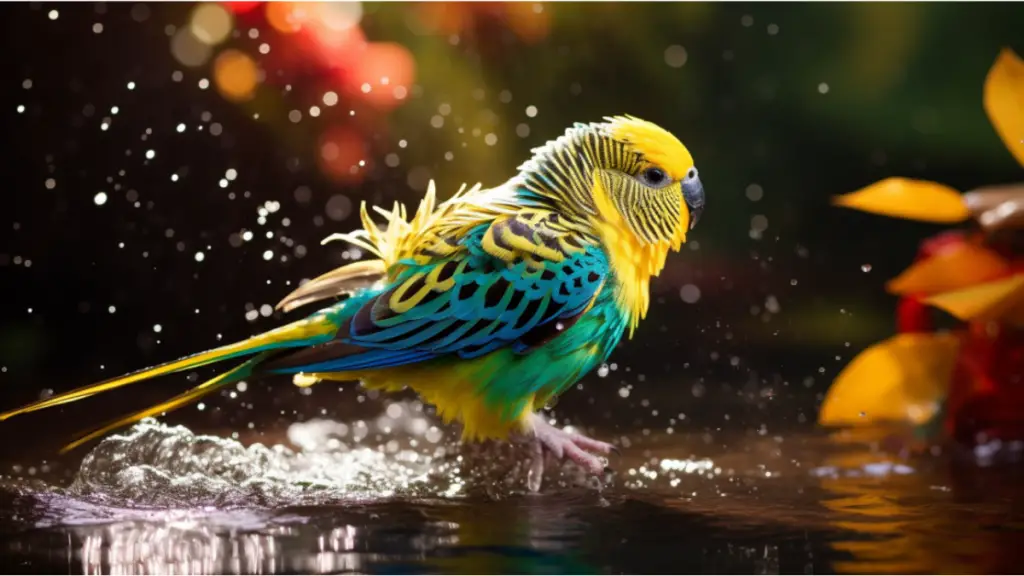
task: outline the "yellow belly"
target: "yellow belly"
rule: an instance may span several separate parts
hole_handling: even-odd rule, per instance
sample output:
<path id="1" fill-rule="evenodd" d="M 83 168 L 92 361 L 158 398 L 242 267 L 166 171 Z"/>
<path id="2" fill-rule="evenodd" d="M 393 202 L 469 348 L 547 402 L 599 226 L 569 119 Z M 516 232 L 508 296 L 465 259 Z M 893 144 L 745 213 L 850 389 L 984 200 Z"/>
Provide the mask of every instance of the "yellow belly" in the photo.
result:
<path id="1" fill-rule="evenodd" d="M 435 406 L 437 412 L 445 423 L 458 422 L 463 425 L 462 436 L 463 441 L 504 440 L 514 433 L 524 432 L 530 429 L 529 417 L 535 405 L 535 396 L 531 393 L 525 399 L 525 407 L 520 413 L 511 415 L 503 414 L 495 406 L 487 404 L 482 396 L 482 384 L 489 380 L 487 372 L 494 369 L 497 363 L 490 361 L 489 355 L 456 363 L 426 363 L 362 372 L 347 372 L 302 374 L 294 380 L 297 385 L 308 386 L 319 380 L 344 381 L 360 380 L 365 388 L 394 392 L 409 388 L 416 392 L 425 402 Z"/>

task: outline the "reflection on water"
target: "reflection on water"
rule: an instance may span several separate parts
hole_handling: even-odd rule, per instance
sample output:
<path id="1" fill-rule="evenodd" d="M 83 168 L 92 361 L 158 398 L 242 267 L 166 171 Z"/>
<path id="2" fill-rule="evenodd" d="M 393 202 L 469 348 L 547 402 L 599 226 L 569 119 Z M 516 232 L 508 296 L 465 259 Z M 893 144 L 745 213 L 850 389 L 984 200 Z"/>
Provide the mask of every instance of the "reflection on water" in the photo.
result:
<path id="1" fill-rule="evenodd" d="M 1017 570 L 1024 559 L 1017 545 L 1023 525 L 1020 470 L 956 466 L 944 457 L 901 458 L 872 449 L 880 435 L 841 443 L 825 437 L 745 437 L 709 443 L 706 435 L 650 435 L 633 441 L 614 462 L 618 472 L 608 483 L 580 485 L 582 477 L 571 466 L 556 472 L 542 495 L 525 495 L 519 455 L 503 445 L 461 449 L 446 432 L 433 426 L 415 403 L 397 403 L 375 421 L 343 423 L 319 420 L 293 425 L 286 434 L 293 448 L 244 445 L 234 440 L 146 422 L 101 443 L 84 459 L 74 480 L 65 487 L 10 479 L 0 489 L 1 528 L 7 560 L 25 571 L 102 574 L 329 573 L 343 572 L 486 573 L 702 572 L 789 573 L 827 572 L 876 573 L 999 573 Z"/>
<path id="2" fill-rule="evenodd" d="M 420 534 L 403 542 L 381 543 L 374 531 L 351 525 L 344 525 L 326 530 L 309 529 L 303 526 L 287 526 L 274 522 L 257 532 L 238 532 L 193 521 L 160 523 L 128 522 L 102 527 L 74 529 L 70 552 L 82 573 L 90 574 L 257 574 L 363 572 L 373 565 L 393 561 L 424 561 L 427 551 L 437 546 L 458 544 L 449 527 L 444 522 L 414 527 Z M 382 544 L 389 552 L 377 554 L 371 550 Z"/>
<path id="3" fill-rule="evenodd" d="M 1005 573 L 1018 571 L 1024 557 L 1018 549 L 1024 513 L 1020 470 L 947 469 L 916 472 L 899 464 L 890 465 L 882 472 L 877 456 L 863 451 L 852 451 L 827 458 L 834 471 L 821 479 L 822 503 L 830 512 L 830 524 L 851 535 L 832 543 L 835 549 L 849 553 L 852 559 L 835 564 L 836 571 L 851 573 Z M 987 487 L 985 493 L 976 492 L 979 484 Z M 943 461 L 930 463 L 935 467 L 949 464 Z"/>

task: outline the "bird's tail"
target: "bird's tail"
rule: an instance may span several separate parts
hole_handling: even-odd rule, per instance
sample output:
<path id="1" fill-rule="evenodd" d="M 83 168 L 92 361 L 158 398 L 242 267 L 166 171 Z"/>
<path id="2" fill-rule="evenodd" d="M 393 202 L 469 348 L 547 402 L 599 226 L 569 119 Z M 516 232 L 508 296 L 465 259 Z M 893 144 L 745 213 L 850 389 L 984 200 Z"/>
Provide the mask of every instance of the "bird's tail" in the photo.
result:
<path id="1" fill-rule="evenodd" d="M 160 376 L 192 369 L 238 357 L 251 356 L 245 363 L 161 404 L 118 420 L 69 444 L 61 452 L 66 452 L 85 442 L 112 430 L 148 417 L 177 409 L 221 388 L 249 377 L 261 362 L 278 350 L 314 345 L 331 339 L 337 331 L 338 323 L 329 312 L 325 311 L 236 343 L 217 348 L 109 380 L 80 388 L 33 403 L 15 410 L 0 414 L 0 421 L 22 414 L 76 401 L 104 392 Z"/>
<path id="2" fill-rule="evenodd" d="M 412 256 L 421 234 L 443 217 L 450 216 L 457 206 L 462 208 L 461 217 L 452 219 L 456 224 L 470 222 L 489 207 L 479 184 L 469 189 L 462 187 L 450 200 L 437 204 L 433 181 L 414 216 L 409 220 L 404 206 L 396 204 L 391 212 L 376 209 L 388 222 L 382 231 L 371 218 L 364 202 L 361 212 L 364 229 L 347 234 L 331 235 L 325 242 L 338 239 L 344 240 L 375 255 L 378 259 L 352 263 L 323 275 L 301 286 L 282 300 L 276 307 L 286 312 L 327 298 L 353 295 L 384 280 L 392 266 Z M 249 377 L 257 366 L 283 349 L 305 347 L 328 341 L 337 333 L 342 309 L 327 309 L 304 319 L 240 342 L 200 353 L 123 376 L 74 390 L 1 414 L 0 421 L 22 414 L 72 402 L 124 386 L 163 375 L 179 372 L 238 357 L 254 356 L 241 365 L 164 403 L 118 420 L 73 442 L 61 451 L 67 451 L 104 433 L 147 417 L 177 409 L 221 388 Z"/>

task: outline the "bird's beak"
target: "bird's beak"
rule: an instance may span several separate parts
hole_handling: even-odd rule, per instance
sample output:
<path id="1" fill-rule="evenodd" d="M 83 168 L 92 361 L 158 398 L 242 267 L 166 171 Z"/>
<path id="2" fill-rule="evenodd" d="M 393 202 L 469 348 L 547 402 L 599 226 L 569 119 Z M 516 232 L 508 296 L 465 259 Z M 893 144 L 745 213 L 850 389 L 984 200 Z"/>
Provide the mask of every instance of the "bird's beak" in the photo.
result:
<path id="1" fill-rule="evenodd" d="M 699 177 L 695 175 L 694 177 L 684 179 L 681 185 L 684 199 L 690 211 L 689 224 L 690 231 L 694 228 L 698 221 L 704 209 L 705 201 L 705 196 L 703 187 Z"/>

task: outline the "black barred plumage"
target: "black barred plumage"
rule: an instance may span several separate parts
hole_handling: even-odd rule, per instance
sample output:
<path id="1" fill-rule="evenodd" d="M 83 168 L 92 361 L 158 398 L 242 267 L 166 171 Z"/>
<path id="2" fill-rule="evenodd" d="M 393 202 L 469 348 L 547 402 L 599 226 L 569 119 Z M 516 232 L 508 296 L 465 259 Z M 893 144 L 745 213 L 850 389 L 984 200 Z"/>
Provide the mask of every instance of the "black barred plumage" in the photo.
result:
<path id="1" fill-rule="evenodd" d="M 564 135 L 533 151 L 535 155 L 520 167 L 518 178 L 523 189 L 549 201 L 563 211 L 571 211 L 569 215 L 584 218 L 595 215 L 597 210 L 590 192 L 595 168 L 616 170 L 629 175 L 637 175 L 646 165 L 642 154 L 613 138 L 608 129 L 608 124 L 599 123 L 584 124 L 578 123 L 565 131 Z"/>

